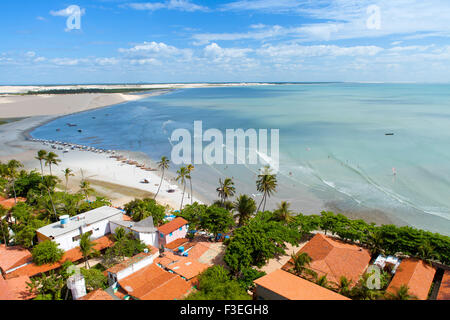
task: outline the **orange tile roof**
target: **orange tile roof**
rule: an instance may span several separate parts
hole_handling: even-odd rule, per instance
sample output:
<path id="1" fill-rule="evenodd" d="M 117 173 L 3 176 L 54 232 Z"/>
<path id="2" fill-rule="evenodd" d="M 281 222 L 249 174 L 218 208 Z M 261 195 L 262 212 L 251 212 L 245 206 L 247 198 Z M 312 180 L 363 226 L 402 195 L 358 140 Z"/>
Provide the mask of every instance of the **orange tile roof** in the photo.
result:
<path id="1" fill-rule="evenodd" d="M 109 272 L 115 274 L 127 268 L 133 264 L 138 262 L 145 258 L 153 255 L 157 253 L 159 250 L 154 247 L 150 245 L 148 245 L 149 250 L 148 254 L 143 252 L 138 254 L 120 263 L 115 265 L 112 267 L 106 270 L 106 272 Z"/>
<path id="2" fill-rule="evenodd" d="M 6 209 L 10 209 L 15 206 L 16 202 L 14 198 L 9 198 L 11 199 L 8 199 L 0 201 L 0 206 L 2 206 Z M 17 200 L 17 202 L 26 202 L 26 198 L 22 198 L 18 197 Z"/>
<path id="3" fill-rule="evenodd" d="M 164 267 L 166 267 L 172 263 L 173 263 L 179 260 L 180 258 L 180 256 L 176 255 L 169 251 L 164 252 L 164 257 L 157 257 L 154 261 L 154 263 L 159 264 Z"/>
<path id="4" fill-rule="evenodd" d="M 280 269 L 277 270 L 254 281 L 254 283 L 287 299 L 292 300 L 350 300 L 350 299 L 335 292 L 322 287 L 316 284 L 296 276 L 290 273 Z"/>
<path id="5" fill-rule="evenodd" d="M 27 283 L 31 282 L 30 278 L 26 276 L 22 276 L 14 278 L 6 280 L 6 281 L 10 289 L 10 291 L 14 298 L 14 300 L 28 300 L 32 299 L 36 297 L 36 293 L 30 293 Z"/>
<path id="6" fill-rule="evenodd" d="M 5 200 L 7 199 L 1 196 L 0 197 L 0 202 L 4 200 Z"/>
<path id="7" fill-rule="evenodd" d="M 450 300 L 450 271 L 448 270 L 446 270 L 443 276 L 439 290 L 437 298 L 437 300 Z"/>
<path id="8" fill-rule="evenodd" d="M 14 300 L 13 294 L 10 291 L 10 289 L 6 280 L 0 275 L 0 301 L 5 300 Z"/>
<path id="9" fill-rule="evenodd" d="M 204 253 L 206 253 L 210 248 L 208 243 L 204 242 L 198 242 L 200 243 L 196 243 L 194 247 L 190 250 L 189 250 L 188 254 L 189 258 L 196 259 L 198 259 L 202 257 Z"/>
<path id="10" fill-rule="evenodd" d="M 122 217 L 122 220 L 125 221 L 133 221 L 133 219 L 129 216 L 124 214 Z"/>
<path id="11" fill-rule="evenodd" d="M 60 261 L 52 264 L 46 264 L 39 266 L 34 263 L 31 263 L 7 275 L 7 280 L 18 276 L 26 276 L 30 277 L 59 268 L 64 262 L 69 261 L 75 262 L 81 260 L 83 257 L 79 247 L 66 251 Z M 112 246 L 115 243 L 107 236 L 105 236 L 93 241 L 96 244 L 92 247 L 96 250 L 100 251 Z"/>
<path id="12" fill-rule="evenodd" d="M 426 300 L 436 271 L 433 267 L 421 260 L 413 258 L 403 259 L 386 291 L 390 293 L 394 293 L 403 285 L 407 285 L 411 294 L 422 300 Z"/>
<path id="13" fill-rule="evenodd" d="M 99 300 L 103 301 L 108 300 L 113 300 L 115 299 L 108 294 L 108 293 L 101 289 L 98 289 L 89 293 L 85 296 L 79 299 L 80 300 Z"/>
<path id="14" fill-rule="evenodd" d="M 28 300 L 32 299 L 36 297 L 36 293 L 30 293 L 28 288 L 27 283 L 31 282 L 29 277 L 25 276 L 17 277 L 9 280 L 5 280 L 0 275 L 0 300 Z"/>
<path id="15" fill-rule="evenodd" d="M 356 284 L 361 276 L 365 271 L 371 259 L 369 251 L 353 244 L 349 244 L 338 240 L 335 240 L 322 234 L 316 234 L 303 248 L 299 250 L 299 254 L 305 252 L 311 257 L 312 261 L 308 267 L 316 272 L 319 277 L 326 274 L 328 281 L 338 283 L 341 276 L 345 276 L 347 279 L 352 281 L 352 285 Z M 281 268 L 286 271 L 293 267 L 293 260 L 291 259 Z"/>
<path id="16" fill-rule="evenodd" d="M 183 226 L 189 223 L 184 218 L 178 217 L 173 220 L 159 227 L 158 230 L 159 232 L 165 234 L 163 235 L 167 235 L 173 232 Z"/>
<path id="17" fill-rule="evenodd" d="M 172 250 L 174 250 L 181 246 L 185 245 L 185 244 L 189 243 L 189 240 L 185 238 L 182 238 L 175 240 L 165 246 L 165 248 Z"/>
<path id="18" fill-rule="evenodd" d="M 180 257 L 181 259 L 174 263 L 167 266 L 167 270 L 168 269 L 178 274 L 183 277 L 187 280 L 189 280 L 195 277 L 211 266 L 201 263 L 196 260 L 190 258 Z"/>
<path id="19" fill-rule="evenodd" d="M 170 273 L 155 265 L 154 263 L 146 267 L 119 281 L 120 286 L 132 297 L 142 300 L 173 300 L 182 298 L 187 293 L 190 288 L 189 284 L 178 276 Z"/>
<path id="20" fill-rule="evenodd" d="M 0 246 L 0 267 L 1 271 L 5 273 L 9 270 L 18 267 L 27 263 L 31 262 L 32 258 L 31 252 L 24 248 L 19 246 L 7 247 L 2 243 Z"/>

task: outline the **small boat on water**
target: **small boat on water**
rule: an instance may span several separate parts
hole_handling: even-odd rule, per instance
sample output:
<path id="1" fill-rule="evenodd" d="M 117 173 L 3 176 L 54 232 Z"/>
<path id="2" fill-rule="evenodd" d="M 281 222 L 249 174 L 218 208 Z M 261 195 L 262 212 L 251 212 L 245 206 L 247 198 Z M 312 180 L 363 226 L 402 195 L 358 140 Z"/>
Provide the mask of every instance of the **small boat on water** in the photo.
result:
<path id="1" fill-rule="evenodd" d="M 392 136 L 395 134 L 393 133 L 385 133 L 386 136 Z"/>

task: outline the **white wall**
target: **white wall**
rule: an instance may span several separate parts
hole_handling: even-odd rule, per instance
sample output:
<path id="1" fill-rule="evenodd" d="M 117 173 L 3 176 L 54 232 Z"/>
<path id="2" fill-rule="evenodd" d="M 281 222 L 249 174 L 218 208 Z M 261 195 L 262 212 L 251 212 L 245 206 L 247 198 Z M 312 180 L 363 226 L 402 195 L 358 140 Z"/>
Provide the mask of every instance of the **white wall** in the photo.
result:
<path id="1" fill-rule="evenodd" d="M 120 271 L 116 274 L 117 278 L 118 282 L 119 281 L 136 272 L 153 263 L 154 259 L 159 256 L 159 252 L 155 253 L 155 254 L 145 257 L 141 260 L 133 264 L 127 268 Z M 129 258 L 132 259 L 134 258 Z"/>
<path id="2" fill-rule="evenodd" d="M 87 232 L 92 231 L 91 240 L 95 240 L 106 235 L 107 234 L 111 233 L 110 225 L 108 220 L 103 220 L 96 223 L 86 226 L 77 229 L 64 234 L 60 236 L 55 238 L 53 241 L 57 243 L 62 250 L 66 251 L 78 247 L 80 244 L 80 240 L 73 241 L 73 237 L 79 236 Z"/>

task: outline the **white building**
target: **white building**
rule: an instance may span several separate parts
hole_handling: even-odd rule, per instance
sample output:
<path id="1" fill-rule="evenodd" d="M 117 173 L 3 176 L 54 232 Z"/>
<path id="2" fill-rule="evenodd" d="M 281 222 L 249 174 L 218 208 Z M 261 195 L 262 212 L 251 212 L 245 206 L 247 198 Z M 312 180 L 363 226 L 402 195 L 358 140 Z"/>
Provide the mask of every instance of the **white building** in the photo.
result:
<path id="1" fill-rule="evenodd" d="M 46 226 L 37 230 L 37 235 L 39 242 L 50 240 L 56 242 L 60 248 L 66 251 L 79 246 L 80 244 L 81 234 L 90 233 L 92 241 L 93 240 L 100 238 L 107 234 L 111 233 L 110 224 L 110 220 L 122 220 L 123 212 L 118 209 L 111 207 L 105 206 L 84 213 L 71 218 L 67 216 L 60 217 L 61 221 Z"/>
<path id="2" fill-rule="evenodd" d="M 114 286 L 121 280 L 153 263 L 155 259 L 159 256 L 159 250 L 153 247 L 149 246 L 146 252 L 140 253 L 123 262 L 116 265 L 107 270 L 106 270 L 108 277 L 108 282 L 110 286 Z"/>
<path id="3" fill-rule="evenodd" d="M 143 241 L 146 245 L 150 245 L 153 247 L 157 248 L 159 247 L 158 229 L 154 225 L 153 218 L 149 217 L 139 222 L 127 221 L 123 221 L 122 219 L 112 220 L 110 221 L 110 225 L 111 233 L 115 233 L 116 228 L 123 228 L 127 233 L 132 232 L 135 236 L 136 239 Z"/>

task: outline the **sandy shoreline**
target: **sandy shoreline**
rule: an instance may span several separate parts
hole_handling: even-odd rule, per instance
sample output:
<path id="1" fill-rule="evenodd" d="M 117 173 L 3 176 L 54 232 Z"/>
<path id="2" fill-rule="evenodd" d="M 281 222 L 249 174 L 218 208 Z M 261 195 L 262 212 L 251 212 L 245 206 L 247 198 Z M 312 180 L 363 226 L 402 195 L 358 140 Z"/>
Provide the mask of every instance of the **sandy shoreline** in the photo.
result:
<path id="1" fill-rule="evenodd" d="M 29 99 L 29 96 L 11 96 L 15 102 L 1 103 L 3 96 L 0 97 L 0 118 L 15 117 L 29 117 L 22 120 L 6 124 L 0 126 L 0 142 L 3 146 L 0 151 L 0 161 L 4 162 L 10 159 L 16 159 L 24 163 L 26 169 L 40 171 L 39 161 L 34 159 L 38 150 L 43 149 L 57 153 L 62 161 L 58 167 L 52 171 L 64 181 L 62 170 L 69 167 L 74 171 L 76 176 L 70 178 L 69 189 L 74 192 L 78 191 L 78 187 L 83 175 L 101 195 L 105 195 L 112 200 L 114 205 L 121 206 L 136 197 L 152 196 L 157 191 L 160 180 L 159 172 L 149 172 L 130 165 L 126 165 L 110 158 L 110 154 L 101 154 L 85 151 L 71 150 L 67 153 L 52 149 L 50 145 L 44 145 L 39 142 L 30 141 L 30 132 L 50 121 L 66 115 L 142 99 L 152 96 L 168 93 L 169 84 L 166 88 L 147 94 L 136 95 L 112 94 L 89 94 L 42 96 L 31 96 L 38 99 Z M 158 201 L 175 209 L 180 209 L 182 191 L 179 186 L 175 193 L 167 193 L 168 189 L 176 184 L 173 173 L 167 173 L 158 197 Z M 384 214 L 373 215 L 369 212 L 342 212 L 337 208 L 331 208 L 352 218 L 359 218 L 379 224 L 405 224 Z M 155 169 L 156 165 L 147 155 L 123 150 L 115 150 L 123 155 L 144 164 Z M 193 201 L 208 203 L 205 197 L 194 191 Z M 150 180 L 150 184 L 141 184 L 142 179 Z M 191 199 L 186 196 L 184 203 L 190 203 Z M 202 87 L 201 85 L 191 86 L 184 85 L 183 88 L 192 87 Z M 190 192 L 189 185 L 186 189 L 186 194 Z"/>

